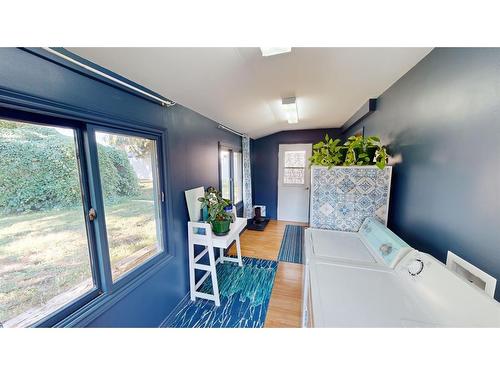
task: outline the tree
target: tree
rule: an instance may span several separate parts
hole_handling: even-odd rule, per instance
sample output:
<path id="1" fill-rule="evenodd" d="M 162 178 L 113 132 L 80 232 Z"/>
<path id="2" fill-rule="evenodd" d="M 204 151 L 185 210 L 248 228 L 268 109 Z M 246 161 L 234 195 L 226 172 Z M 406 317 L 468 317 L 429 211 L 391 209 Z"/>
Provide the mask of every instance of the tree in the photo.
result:
<path id="1" fill-rule="evenodd" d="M 110 134 L 106 136 L 106 140 L 109 145 L 115 146 L 123 150 L 128 153 L 132 153 L 137 158 L 144 158 L 149 157 L 153 154 L 153 150 L 154 142 L 148 139 L 144 138 L 135 137 L 118 135 L 114 134 Z"/>

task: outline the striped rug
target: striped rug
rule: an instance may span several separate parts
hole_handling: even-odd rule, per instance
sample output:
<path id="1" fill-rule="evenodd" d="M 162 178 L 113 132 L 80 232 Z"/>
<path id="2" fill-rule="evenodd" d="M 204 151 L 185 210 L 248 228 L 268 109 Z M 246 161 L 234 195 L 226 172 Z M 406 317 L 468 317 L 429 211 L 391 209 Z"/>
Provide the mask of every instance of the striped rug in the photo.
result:
<path id="1" fill-rule="evenodd" d="M 277 261 L 243 257 L 243 266 L 239 267 L 236 263 L 230 262 L 220 263 L 216 266 L 219 285 L 221 306 L 216 307 L 213 301 L 198 298 L 195 302 L 191 301 L 189 293 L 174 310 L 161 327 L 182 328 L 261 328 L 264 324 L 275 276 L 277 265 Z M 198 291 L 212 294 L 212 285 L 210 277 L 202 285 Z"/>
<path id="2" fill-rule="evenodd" d="M 278 257 L 278 261 L 282 261 L 286 262 L 303 264 L 303 243 L 304 231 L 305 227 L 301 226 L 293 225 L 286 225 L 286 226 L 279 253 Z"/>

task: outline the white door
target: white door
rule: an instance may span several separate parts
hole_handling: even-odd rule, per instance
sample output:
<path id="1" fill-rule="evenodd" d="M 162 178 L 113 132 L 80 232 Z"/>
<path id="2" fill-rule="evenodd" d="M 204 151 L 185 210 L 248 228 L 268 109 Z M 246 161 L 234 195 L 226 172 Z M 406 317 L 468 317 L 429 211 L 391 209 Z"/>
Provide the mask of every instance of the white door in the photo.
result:
<path id="1" fill-rule="evenodd" d="M 278 220 L 305 222 L 309 222 L 309 204 L 310 182 L 310 169 L 308 160 L 312 153 L 312 144 L 279 144 L 279 151 L 278 196 Z"/>

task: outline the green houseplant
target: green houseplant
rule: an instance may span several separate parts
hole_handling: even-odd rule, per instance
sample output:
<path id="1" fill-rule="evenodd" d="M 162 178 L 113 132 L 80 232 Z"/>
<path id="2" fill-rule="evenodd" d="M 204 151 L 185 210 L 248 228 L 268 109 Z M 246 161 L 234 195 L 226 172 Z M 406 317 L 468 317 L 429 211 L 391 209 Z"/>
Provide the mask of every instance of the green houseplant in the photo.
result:
<path id="1" fill-rule="evenodd" d="M 364 137 L 360 135 L 350 137 L 342 144 L 340 139 L 333 139 L 326 134 L 324 140 L 313 145 L 313 153 L 310 159 L 311 165 L 318 165 L 330 167 L 335 166 L 353 166 L 376 165 L 379 169 L 384 169 L 387 163 L 388 158 L 388 154 L 385 146 L 381 144 L 379 137 L 375 136 Z"/>
<path id="2" fill-rule="evenodd" d="M 202 204 L 202 209 L 207 208 L 208 214 L 208 221 L 211 225 L 214 234 L 219 235 L 225 235 L 229 230 L 232 217 L 231 213 L 225 211 L 225 207 L 231 205 L 231 201 L 227 199 L 222 198 L 222 193 L 214 188 L 208 188 L 203 197 L 197 198 Z"/>

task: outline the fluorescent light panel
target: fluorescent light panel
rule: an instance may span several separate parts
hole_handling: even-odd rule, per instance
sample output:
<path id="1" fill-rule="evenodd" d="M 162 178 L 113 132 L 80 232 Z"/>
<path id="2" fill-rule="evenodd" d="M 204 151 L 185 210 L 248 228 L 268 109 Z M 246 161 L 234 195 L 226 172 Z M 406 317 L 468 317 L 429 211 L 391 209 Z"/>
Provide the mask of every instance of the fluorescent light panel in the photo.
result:
<path id="1" fill-rule="evenodd" d="M 291 47 L 260 47 L 262 54 L 262 56 L 266 57 L 275 55 L 287 53 L 291 52 Z"/>
<path id="2" fill-rule="evenodd" d="M 289 124 L 294 124 L 298 123 L 298 110 L 295 97 L 292 97 L 288 98 L 283 98 L 282 101 L 283 108 L 284 110 Z"/>

